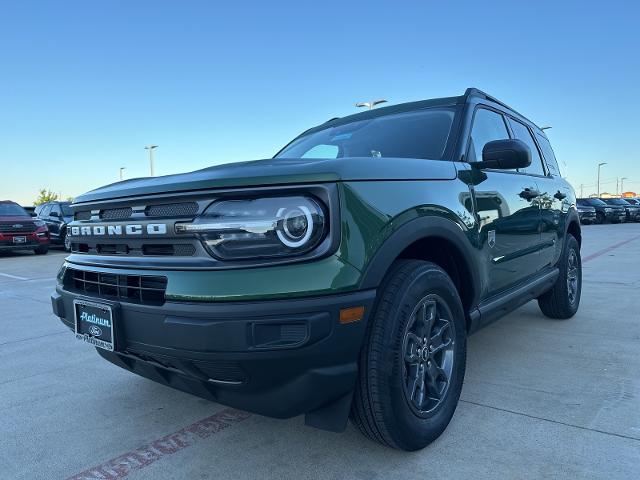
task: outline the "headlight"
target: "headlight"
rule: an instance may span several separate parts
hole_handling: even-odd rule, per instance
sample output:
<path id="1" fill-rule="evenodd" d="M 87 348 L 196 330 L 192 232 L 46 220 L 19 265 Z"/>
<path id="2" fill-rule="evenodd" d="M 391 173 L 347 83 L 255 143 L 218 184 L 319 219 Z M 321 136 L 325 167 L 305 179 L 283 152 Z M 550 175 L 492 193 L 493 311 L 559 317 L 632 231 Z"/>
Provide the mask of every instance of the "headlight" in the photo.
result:
<path id="1" fill-rule="evenodd" d="M 198 235 L 211 253 L 216 257 L 225 260 L 278 257 L 304 254 L 317 246 L 327 234 L 328 223 L 323 209 L 314 198 L 303 196 L 232 200 L 223 200 L 215 202 L 206 209 L 203 214 L 190 223 L 177 223 L 175 227 L 177 234 L 194 233 Z"/>
<path id="2" fill-rule="evenodd" d="M 38 227 L 42 227 L 46 226 L 46 223 L 44 221 L 40 220 L 35 220 L 34 223 L 35 226 Z"/>
<path id="3" fill-rule="evenodd" d="M 612 210 L 611 208 L 606 208 L 604 209 L 605 213 L 609 213 L 613 211 Z"/>

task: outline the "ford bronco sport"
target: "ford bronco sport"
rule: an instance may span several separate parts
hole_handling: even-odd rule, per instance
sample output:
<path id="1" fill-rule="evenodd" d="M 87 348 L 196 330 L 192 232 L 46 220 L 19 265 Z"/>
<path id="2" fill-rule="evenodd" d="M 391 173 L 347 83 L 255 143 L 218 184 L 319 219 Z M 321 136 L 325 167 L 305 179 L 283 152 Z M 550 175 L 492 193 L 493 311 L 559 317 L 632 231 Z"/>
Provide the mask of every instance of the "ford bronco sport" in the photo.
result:
<path id="1" fill-rule="evenodd" d="M 330 120 L 301 134 L 271 159 L 218 166 L 186 174 L 123 181 L 83 194 L 72 207 L 76 219 L 68 226 L 72 251 L 59 272 L 52 308 L 78 339 L 91 343 L 106 360 L 152 380 L 227 405 L 273 417 L 286 418 L 303 414 L 308 425 L 335 431 L 343 431 L 349 418 L 366 436 L 391 447 L 412 451 L 426 446 L 445 430 L 457 405 L 465 372 L 466 336 L 534 298 L 546 316 L 564 320 L 576 314 L 581 296 L 581 233 L 573 188 L 562 178 L 550 144 L 543 130 L 505 104 L 475 88 L 460 96 L 397 105 Z"/>

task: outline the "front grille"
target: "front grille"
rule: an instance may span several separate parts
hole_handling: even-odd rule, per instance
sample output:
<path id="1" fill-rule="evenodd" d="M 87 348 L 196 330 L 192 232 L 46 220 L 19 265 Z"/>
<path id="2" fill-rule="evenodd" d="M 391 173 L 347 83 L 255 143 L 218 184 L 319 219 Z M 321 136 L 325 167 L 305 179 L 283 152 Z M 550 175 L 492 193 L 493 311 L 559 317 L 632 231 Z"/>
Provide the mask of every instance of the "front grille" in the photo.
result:
<path id="1" fill-rule="evenodd" d="M 163 276 L 127 275 L 97 272 L 66 268 L 63 283 L 65 289 L 90 296 L 136 303 L 152 305 L 162 305 L 165 301 L 165 294 L 167 282 L 167 278 Z"/>
<path id="2" fill-rule="evenodd" d="M 100 244 L 90 245 L 86 243 L 72 242 L 71 247 L 72 253 L 96 254 L 102 255 L 139 256 L 172 256 L 177 257 L 194 256 L 196 252 L 195 246 L 191 244 L 144 244 L 137 248 L 133 248 L 126 244 Z"/>
<path id="3" fill-rule="evenodd" d="M 198 210 L 198 204 L 195 202 L 187 202 L 185 203 L 178 203 L 148 206 L 145 210 L 145 215 L 151 217 L 190 217 L 195 216 Z"/>
<path id="4" fill-rule="evenodd" d="M 160 367 L 172 370 L 187 376 L 196 378 L 203 381 L 207 381 L 236 384 L 240 384 L 246 382 L 249 378 L 238 362 L 231 360 L 224 360 L 210 361 L 179 359 L 155 353 L 142 352 L 132 348 L 128 349 L 126 353 L 146 362 L 154 364 Z"/>
<path id="5" fill-rule="evenodd" d="M 35 231 L 35 224 L 32 222 L 26 221 L 28 222 L 16 222 L 12 223 L 0 224 L 0 233 L 26 233 Z M 19 227 L 14 225 L 20 225 Z"/>
<path id="6" fill-rule="evenodd" d="M 134 210 L 130 207 L 123 207 L 125 208 L 106 209 L 100 211 L 100 218 L 104 220 L 122 220 L 130 218 Z"/>

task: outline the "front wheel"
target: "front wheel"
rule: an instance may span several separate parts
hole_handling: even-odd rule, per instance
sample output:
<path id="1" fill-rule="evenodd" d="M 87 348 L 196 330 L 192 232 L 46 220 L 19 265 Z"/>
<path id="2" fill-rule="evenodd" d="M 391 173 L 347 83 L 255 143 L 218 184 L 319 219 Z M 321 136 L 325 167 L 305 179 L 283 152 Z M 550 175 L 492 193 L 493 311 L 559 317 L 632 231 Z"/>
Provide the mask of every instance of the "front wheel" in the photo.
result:
<path id="1" fill-rule="evenodd" d="M 35 248 L 34 251 L 36 255 L 44 255 L 48 253 L 48 247 L 46 246 L 42 246 Z"/>
<path id="2" fill-rule="evenodd" d="M 351 420 L 364 435 L 387 446 L 409 451 L 423 448 L 440 436 L 450 422 L 458 402 L 465 372 L 466 352 L 466 329 L 463 307 L 455 286 L 445 271 L 433 263 L 416 260 L 403 260 L 395 263 L 383 283 L 376 309 L 370 320 L 359 362 L 359 376 L 351 412 Z"/>
<path id="3" fill-rule="evenodd" d="M 599 224 L 603 224 L 605 221 L 605 216 L 603 213 L 599 212 L 597 212 L 596 217 L 596 223 Z"/>
<path id="4" fill-rule="evenodd" d="M 67 234 L 66 229 L 63 234 L 63 243 L 65 251 L 70 252 L 71 250 L 71 239 Z"/>
<path id="5" fill-rule="evenodd" d="M 559 319 L 567 319 L 573 317 L 577 311 L 579 306 L 581 296 L 582 276 L 582 271 L 580 251 L 580 247 L 575 237 L 567 233 L 564 246 L 559 263 L 559 275 L 553 288 L 538 298 L 538 304 L 543 314 L 550 318 Z"/>

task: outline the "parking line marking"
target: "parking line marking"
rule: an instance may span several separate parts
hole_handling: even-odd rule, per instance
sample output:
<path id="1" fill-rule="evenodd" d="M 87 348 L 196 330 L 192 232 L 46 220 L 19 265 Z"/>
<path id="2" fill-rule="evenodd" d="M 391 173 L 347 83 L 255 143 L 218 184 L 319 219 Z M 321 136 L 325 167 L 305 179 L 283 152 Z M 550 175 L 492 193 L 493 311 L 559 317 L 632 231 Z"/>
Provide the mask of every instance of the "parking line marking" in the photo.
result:
<path id="1" fill-rule="evenodd" d="M 590 255 L 582 259 L 582 263 L 585 263 L 589 261 L 599 257 L 628 243 L 632 242 L 632 241 L 640 239 L 640 236 L 636 236 L 605 248 Z"/>
<path id="2" fill-rule="evenodd" d="M 28 278 L 26 278 L 9 274 L 4 273 L 0 272 L 0 276 L 18 280 L 28 280 Z"/>
<path id="3" fill-rule="evenodd" d="M 221 431 L 250 417 L 250 413 L 230 408 L 226 408 L 211 416 L 198 421 L 180 430 L 107 461 L 70 477 L 66 480 L 118 480 L 125 477 L 135 471 L 140 470 L 166 456 L 171 455 L 192 445 L 199 440 L 207 438 Z"/>

